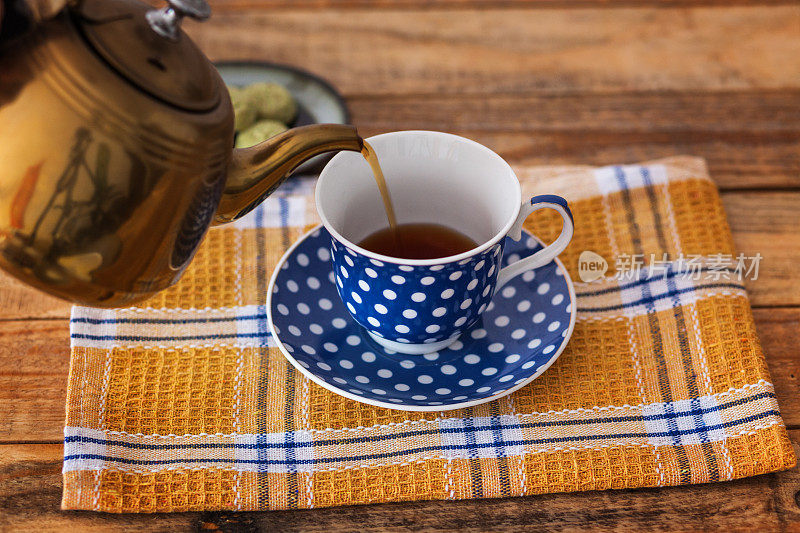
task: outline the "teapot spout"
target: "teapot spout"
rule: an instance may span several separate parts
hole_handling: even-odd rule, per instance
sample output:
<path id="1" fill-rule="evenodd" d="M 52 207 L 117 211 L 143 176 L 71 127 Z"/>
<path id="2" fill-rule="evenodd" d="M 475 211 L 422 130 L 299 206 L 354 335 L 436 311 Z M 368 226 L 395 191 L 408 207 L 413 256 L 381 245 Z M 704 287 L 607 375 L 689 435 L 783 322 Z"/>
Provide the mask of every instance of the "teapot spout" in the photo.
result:
<path id="1" fill-rule="evenodd" d="M 363 140 L 353 126 L 336 124 L 318 124 L 291 129 L 250 148 L 236 149 L 233 153 L 220 203 L 214 218 L 215 225 L 233 221 L 248 213 L 275 190 L 286 178 L 292 170 L 310 158 L 325 152 L 342 150 L 361 151 L 363 147 Z"/>

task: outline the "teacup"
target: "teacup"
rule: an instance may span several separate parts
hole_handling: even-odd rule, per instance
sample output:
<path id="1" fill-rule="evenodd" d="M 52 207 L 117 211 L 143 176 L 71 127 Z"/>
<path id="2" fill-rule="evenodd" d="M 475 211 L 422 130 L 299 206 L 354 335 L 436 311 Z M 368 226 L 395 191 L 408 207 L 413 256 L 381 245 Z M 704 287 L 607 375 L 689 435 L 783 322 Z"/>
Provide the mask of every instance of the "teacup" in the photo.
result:
<path id="1" fill-rule="evenodd" d="M 565 249 L 573 234 L 573 219 L 566 200 L 556 195 L 541 195 L 522 202 L 520 184 L 511 167 L 493 151 L 471 140 L 447 133 L 424 131 L 403 131 L 378 135 L 367 140 L 377 153 L 394 205 L 398 223 L 434 223 L 458 230 L 479 244 L 473 249 L 454 256 L 423 260 L 402 259 L 374 253 L 357 245 L 368 235 L 388 225 L 381 197 L 370 169 L 358 153 L 340 152 L 323 169 L 316 187 L 316 205 L 323 223 L 331 236 L 331 252 L 334 278 L 339 294 L 354 319 L 383 347 L 407 354 L 423 354 L 446 348 L 479 319 L 496 291 L 511 278 L 550 262 Z M 500 269 L 506 235 L 519 241 L 523 224 L 529 214 L 543 208 L 555 209 L 563 219 L 562 232 L 554 242 L 532 255 Z"/>

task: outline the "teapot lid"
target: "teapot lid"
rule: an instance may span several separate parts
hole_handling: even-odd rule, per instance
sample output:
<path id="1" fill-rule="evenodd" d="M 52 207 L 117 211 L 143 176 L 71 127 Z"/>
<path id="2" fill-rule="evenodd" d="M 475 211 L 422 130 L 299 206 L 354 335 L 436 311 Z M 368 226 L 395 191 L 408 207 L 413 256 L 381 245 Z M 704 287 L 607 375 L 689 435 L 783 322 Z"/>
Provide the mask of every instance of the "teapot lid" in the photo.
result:
<path id="1" fill-rule="evenodd" d="M 221 82 L 209 60 L 179 27 L 181 18 L 187 15 L 203 21 L 210 16 L 210 9 L 205 0 L 168 0 L 170 5 L 160 11 L 136 0 L 83 0 L 78 7 L 77 23 L 83 35 L 95 51 L 115 70 L 128 81 L 155 98 L 176 107 L 193 112 L 206 112 L 216 107 L 220 100 Z"/>

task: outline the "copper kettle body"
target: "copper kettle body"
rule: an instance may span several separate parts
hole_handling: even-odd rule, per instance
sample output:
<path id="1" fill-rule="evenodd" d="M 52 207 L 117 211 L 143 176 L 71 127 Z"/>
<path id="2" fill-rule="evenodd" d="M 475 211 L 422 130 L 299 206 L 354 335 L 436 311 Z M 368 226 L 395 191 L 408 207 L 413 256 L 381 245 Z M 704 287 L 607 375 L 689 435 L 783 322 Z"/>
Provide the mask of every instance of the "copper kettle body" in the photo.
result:
<path id="1" fill-rule="evenodd" d="M 158 11 L 136 0 L 85 0 L 62 8 L 57 0 L 0 0 L 0 231 L 0 267 L 25 282 L 58 297 L 89 306 L 114 307 L 133 304 L 175 283 L 191 260 L 209 226 L 237 219 L 270 194 L 297 165 L 316 154 L 334 150 L 361 150 L 363 142 L 353 127 L 340 125 L 314 125 L 288 131 L 250 149 L 233 150 L 233 110 L 224 83 L 205 57 L 178 27 L 181 15 L 208 16 L 205 0 L 171 0 L 171 6 Z M 11 12 L 27 2 L 28 12 Z"/>

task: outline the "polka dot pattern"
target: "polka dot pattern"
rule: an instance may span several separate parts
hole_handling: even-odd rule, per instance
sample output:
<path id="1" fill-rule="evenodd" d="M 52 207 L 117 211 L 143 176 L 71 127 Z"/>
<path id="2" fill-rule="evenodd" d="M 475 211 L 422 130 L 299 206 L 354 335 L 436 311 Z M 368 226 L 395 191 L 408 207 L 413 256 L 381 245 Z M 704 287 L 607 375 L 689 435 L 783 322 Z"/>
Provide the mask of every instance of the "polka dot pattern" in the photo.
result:
<path id="1" fill-rule="evenodd" d="M 491 298 L 491 291 L 483 289 L 495 283 L 503 246 L 497 245 L 474 257 L 446 265 L 420 266 L 400 265 L 372 260 L 351 251 L 332 238 L 330 248 L 339 295 L 357 322 L 366 329 L 382 338 L 403 343 L 420 344 L 438 342 L 450 337 L 476 321 Z M 302 252 L 307 259 L 324 256 L 317 251 Z M 381 320 L 376 311 L 393 319 Z"/>
<path id="2" fill-rule="evenodd" d="M 455 271 L 449 268 L 382 272 L 389 264 L 378 265 L 357 255 L 348 255 L 356 266 L 350 267 L 344 258 L 337 265 L 335 257 L 348 252 L 340 244 L 332 255 L 319 251 L 331 249 L 330 237 L 323 228 L 306 237 L 287 260 L 292 268 L 281 269 L 275 281 L 277 291 L 271 290 L 270 319 L 286 356 L 305 371 L 335 390 L 392 408 L 446 409 L 500 395 L 528 381 L 552 362 L 566 340 L 566 334 L 572 321 L 570 282 L 551 264 L 539 268 L 527 282 L 522 275 L 513 279 L 490 301 L 474 291 L 483 290 L 483 283 L 474 284 L 471 292 L 466 288 L 474 280 L 473 273 L 488 273 L 493 257 L 502 258 L 503 253 L 484 255 L 453 281 L 448 278 Z M 456 322 L 467 318 L 461 306 L 469 298 L 487 309 L 450 348 L 418 356 L 388 352 L 367 335 L 348 313 L 346 303 L 364 313 L 365 326 L 390 338 L 418 339 L 445 338 Z M 506 240 L 505 249 L 521 258 L 539 249 L 540 245 L 530 238 L 520 243 Z M 333 267 L 341 274 L 341 265 L 348 271 L 341 290 L 328 275 Z M 442 291 L 460 282 L 461 289 L 445 300 L 439 297 Z M 396 293 L 396 300 L 374 299 L 389 287 Z M 355 290 L 363 302 L 349 298 L 344 303 L 337 291 L 348 295 Z M 415 303 L 410 296 L 419 291 L 426 299 Z M 422 337 L 411 336 L 415 327 L 422 327 Z M 403 276 L 403 284 L 392 280 L 394 275 Z M 366 269 L 376 270 L 377 277 L 370 276 Z M 360 280 L 368 285 L 370 290 L 362 290 Z M 540 293 L 542 283 L 547 283 L 547 290 Z M 484 265 L 476 271 L 478 261 L 484 261 Z M 445 278 L 449 285 L 440 285 Z"/>

